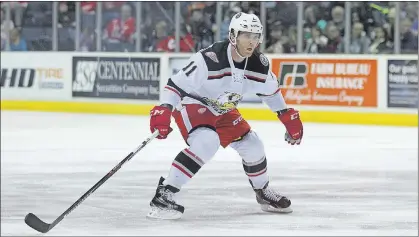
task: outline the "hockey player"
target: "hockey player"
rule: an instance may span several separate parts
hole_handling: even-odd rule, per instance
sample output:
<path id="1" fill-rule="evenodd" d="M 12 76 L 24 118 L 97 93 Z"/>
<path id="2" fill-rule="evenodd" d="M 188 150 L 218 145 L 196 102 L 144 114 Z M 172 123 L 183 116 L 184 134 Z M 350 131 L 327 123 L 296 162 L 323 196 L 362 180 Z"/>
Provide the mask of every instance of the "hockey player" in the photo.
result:
<path id="1" fill-rule="evenodd" d="M 242 159 L 243 167 L 255 192 L 257 201 L 263 211 L 282 212 L 291 212 L 291 201 L 287 198 L 268 186 L 267 162 L 263 144 L 256 134 L 242 117 L 236 107 L 244 94 L 250 93 L 259 95 L 272 111 L 276 112 L 280 121 L 284 124 L 286 129 L 285 140 L 292 145 L 300 143 L 303 136 L 303 128 L 298 111 L 287 107 L 279 88 L 275 75 L 270 71 L 268 58 L 255 49 L 263 41 L 263 28 L 258 17 L 254 14 L 238 13 L 233 17 L 229 26 L 229 40 L 218 42 L 194 54 L 184 68 L 170 78 L 161 95 L 161 105 L 155 107 L 151 110 L 150 127 L 151 131 L 159 130 L 159 139 L 165 139 L 172 130 L 170 126 L 172 115 L 185 141 L 189 147 L 183 150 L 175 157 L 166 179 L 161 177 L 154 197 L 150 203 L 151 209 L 147 216 L 152 218 L 167 219 L 177 219 L 181 217 L 184 211 L 184 207 L 174 201 L 175 194 L 215 155 L 220 145 L 224 148 L 228 146 L 236 150 Z"/>

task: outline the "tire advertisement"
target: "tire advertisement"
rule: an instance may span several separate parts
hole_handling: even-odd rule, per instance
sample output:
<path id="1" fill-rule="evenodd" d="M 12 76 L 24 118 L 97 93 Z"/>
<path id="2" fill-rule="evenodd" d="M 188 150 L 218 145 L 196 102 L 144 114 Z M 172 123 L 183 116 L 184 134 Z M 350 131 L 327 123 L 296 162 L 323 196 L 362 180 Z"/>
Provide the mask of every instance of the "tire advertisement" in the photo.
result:
<path id="1" fill-rule="evenodd" d="M 41 53 L 33 53 L 32 58 L 20 53 L 10 53 L 2 52 L 2 56 L 0 74 L 1 93 L 2 98 L 15 99 L 27 99 L 50 100 L 58 98 L 63 99 L 68 98 L 71 86 L 67 78 L 71 75 L 66 58 L 57 58 L 52 55 L 44 55 Z"/>

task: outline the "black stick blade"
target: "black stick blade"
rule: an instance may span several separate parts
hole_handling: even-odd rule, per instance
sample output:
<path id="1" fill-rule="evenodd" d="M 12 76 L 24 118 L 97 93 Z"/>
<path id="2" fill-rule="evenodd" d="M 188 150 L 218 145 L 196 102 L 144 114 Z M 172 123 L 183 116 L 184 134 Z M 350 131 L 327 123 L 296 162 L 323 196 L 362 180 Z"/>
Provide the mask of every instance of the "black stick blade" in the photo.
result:
<path id="1" fill-rule="evenodd" d="M 25 223 L 32 228 L 42 233 L 47 233 L 50 229 L 50 224 L 48 224 L 39 219 L 37 216 L 32 213 L 30 213 L 26 215 L 25 219 Z"/>

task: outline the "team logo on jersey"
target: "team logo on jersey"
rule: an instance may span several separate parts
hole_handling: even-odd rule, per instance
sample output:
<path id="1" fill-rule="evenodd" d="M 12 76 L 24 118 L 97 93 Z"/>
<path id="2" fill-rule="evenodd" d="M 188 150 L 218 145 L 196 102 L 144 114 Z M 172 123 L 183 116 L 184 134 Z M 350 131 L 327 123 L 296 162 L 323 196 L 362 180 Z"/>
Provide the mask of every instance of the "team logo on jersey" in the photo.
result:
<path id="1" fill-rule="evenodd" d="M 198 113 L 201 114 L 205 113 L 206 109 L 207 108 L 200 108 L 199 110 L 198 108 Z"/>
<path id="2" fill-rule="evenodd" d="M 235 109 L 238 104 L 242 99 L 243 98 L 241 94 L 226 91 L 225 94 L 219 96 L 216 100 L 207 98 L 208 97 L 203 97 L 202 99 L 217 112 L 221 114 L 224 114 L 231 111 L 231 110 Z"/>
<path id="3" fill-rule="evenodd" d="M 206 52 L 205 55 L 215 62 L 218 63 L 219 63 L 217 56 L 214 52 Z"/>
<path id="4" fill-rule="evenodd" d="M 288 88 L 297 89 L 306 88 L 307 86 L 307 80 L 306 76 L 308 72 L 308 66 L 306 63 L 302 62 L 288 62 L 284 63 L 281 63 L 280 65 L 278 81 L 280 89 L 281 88 Z"/>
<path id="5" fill-rule="evenodd" d="M 260 54 L 259 58 L 261 62 L 264 66 L 268 66 L 269 65 L 269 61 L 267 57 L 265 55 L 261 54 Z"/>

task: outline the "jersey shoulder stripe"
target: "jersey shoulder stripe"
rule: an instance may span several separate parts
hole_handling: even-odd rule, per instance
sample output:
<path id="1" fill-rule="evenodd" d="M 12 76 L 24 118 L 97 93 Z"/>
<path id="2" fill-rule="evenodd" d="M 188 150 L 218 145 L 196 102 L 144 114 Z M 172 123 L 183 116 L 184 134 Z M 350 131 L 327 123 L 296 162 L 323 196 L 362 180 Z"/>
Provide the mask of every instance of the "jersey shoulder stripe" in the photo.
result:
<path id="1" fill-rule="evenodd" d="M 227 54 L 227 50 L 229 42 L 230 41 L 219 41 L 221 42 L 216 42 L 210 46 L 199 51 L 204 59 L 209 71 L 219 71 L 225 68 L 229 68 L 229 63 Z"/>
<path id="2" fill-rule="evenodd" d="M 231 76 L 231 71 L 227 53 L 229 42 L 228 40 L 217 42 L 206 48 L 201 50 L 200 51 L 208 69 L 208 80 L 221 79 L 226 76 Z M 248 58 L 248 60 L 245 71 L 245 75 L 247 79 L 252 81 L 264 83 L 269 73 L 269 61 L 266 56 L 256 49 L 253 54 Z"/>

